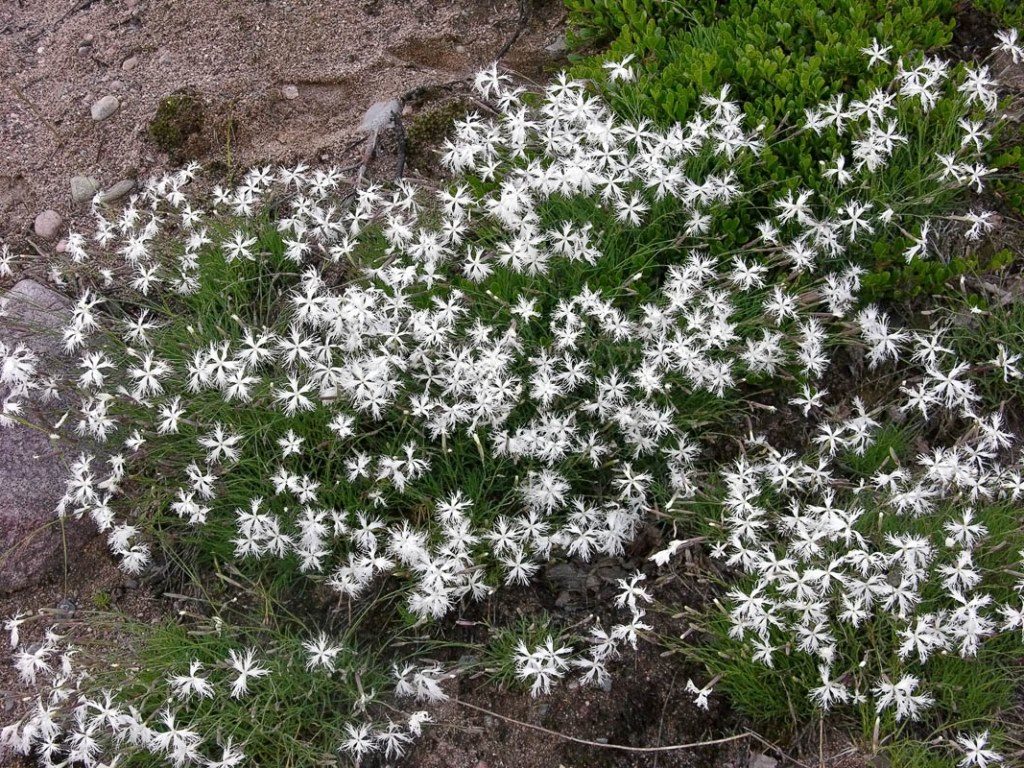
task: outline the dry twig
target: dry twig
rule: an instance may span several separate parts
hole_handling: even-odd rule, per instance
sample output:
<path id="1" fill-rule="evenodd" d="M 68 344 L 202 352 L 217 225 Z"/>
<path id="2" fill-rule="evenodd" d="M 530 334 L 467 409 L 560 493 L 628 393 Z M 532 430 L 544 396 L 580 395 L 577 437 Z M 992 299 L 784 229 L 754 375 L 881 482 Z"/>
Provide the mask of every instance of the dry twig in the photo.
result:
<path id="1" fill-rule="evenodd" d="M 687 750 L 719 745 L 749 739 L 756 741 L 768 748 L 777 751 L 794 764 L 806 768 L 812 767 L 787 755 L 775 745 L 755 732 L 749 730 L 730 736 L 681 744 L 652 747 L 638 747 L 594 741 L 575 737 L 537 725 L 518 720 L 485 708 L 460 700 L 454 700 L 459 705 L 517 726 L 542 733 L 563 740 L 595 748 L 610 749 L 633 753 L 654 753 Z"/>

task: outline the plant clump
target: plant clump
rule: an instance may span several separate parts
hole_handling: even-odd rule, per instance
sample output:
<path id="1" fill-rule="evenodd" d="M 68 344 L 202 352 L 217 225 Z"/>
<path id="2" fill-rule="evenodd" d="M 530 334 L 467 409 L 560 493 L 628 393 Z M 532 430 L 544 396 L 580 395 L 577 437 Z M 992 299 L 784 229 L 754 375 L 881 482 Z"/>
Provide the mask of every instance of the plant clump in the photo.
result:
<path id="1" fill-rule="evenodd" d="M 583 82 L 563 75 L 533 94 L 493 67 L 476 75 L 475 90 L 495 115 L 467 114 L 443 146 L 442 163 L 454 179 L 440 188 L 403 181 L 385 186 L 348 178 L 338 169 L 255 167 L 236 188 L 216 188 L 208 201 L 190 196 L 195 165 L 152 181 L 115 217 L 95 207 L 95 233 L 68 236 L 69 268 L 87 282 L 62 339 L 78 370 L 71 380 L 54 379 L 22 345 L 0 345 L 5 426 L 64 394 L 77 404 L 53 423 L 93 439 L 103 449 L 75 457 L 57 514 L 93 519 L 127 573 L 144 573 L 163 552 L 189 552 L 193 566 L 252 590 L 258 609 L 225 600 L 188 633 L 154 632 L 131 674 L 92 675 L 78 666 L 74 644 L 52 631 L 36 645 L 18 638 L 25 614 L 7 622 L 21 680 L 35 690 L 39 707 L 2 731 L 2 743 L 47 765 L 158 762 L 185 765 L 294 764 L 398 759 L 420 733 L 458 668 L 432 653 L 446 618 L 515 585 L 529 585 L 547 561 L 621 556 L 647 523 L 664 526 L 669 539 L 640 570 L 616 581 L 616 603 L 583 626 L 547 629 L 503 643 L 502 674 L 537 697 L 564 683 L 603 686 L 640 642 L 659 637 L 657 574 L 697 541 L 731 579 L 715 607 L 692 622 L 709 640 L 705 664 L 726 691 L 785 667 L 787 691 L 805 712 L 858 718 L 889 735 L 952 711 L 946 692 L 929 684 L 933 669 L 953 658 L 968 667 L 993 644 L 1018 643 L 1023 629 L 1019 548 L 997 543 L 1020 532 L 1012 511 L 1024 488 L 1019 440 L 979 394 L 978 370 L 1020 378 L 1021 355 L 1002 347 L 992 359 L 955 351 L 942 316 L 905 326 L 861 296 L 864 257 L 878 241 L 897 242 L 904 262 L 931 260 L 942 232 L 978 240 L 996 224 L 989 210 L 946 208 L 966 189 L 986 186 L 986 144 L 999 120 L 997 85 L 985 66 L 959 65 L 873 41 L 860 54 L 892 75 L 883 87 L 825 96 L 790 117 L 797 137 L 827 136 L 822 185 L 744 186 L 741 174 L 792 138 L 749 120 L 728 87 L 702 94 L 686 117 L 665 127 L 619 116 Z M 809 439 L 781 445 L 754 426 L 766 388 L 778 391 Z M 839 354 L 858 355 L 865 369 L 900 381 L 877 392 L 830 391 L 828 377 Z M 981 709 L 942 731 L 937 748 L 984 756 L 992 749 Z M 923 114 L 948 121 L 948 152 L 922 159 L 912 137 Z M 910 157 L 928 183 L 918 195 L 877 181 Z M 605 62 L 605 88 L 628 87 L 639 75 L 629 56 Z M 297 595 L 313 601 L 325 593 L 343 609 L 296 614 Z M 923 447 L 911 452 L 884 423 L 891 411 Z M 742 248 L 727 240 L 739 209 L 753 233 Z M 689 681 L 694 706 L 706 707 L 716 683 Z M 97 254 L 121 254 L 119 267 L 90 270 Z M 1001 46 L 1021 53 L 1009 32 Z"/>
<path id="2" fill-rule="evenodd" d="M 407 139 L 407 149 L 410 165 L 416 168 L 429 164 L 434 158 L 432 153 L 438 152 L 442 144 L 452 136 L 457 120 L 464 116 L 470 109 L 469 105 L 461 100 L 456 99 L 426 107 L 411 120 L 406 129 Z"/>
<path id="3" fill-rule="evenodd" d="M 155 144 L 174 159 L 179 161 L 189 156 L 191 143 L 203 130 L 205 118 L 205 108 L 201 95 L 194 89 L 187 88 L 176 91 L 160 101 L 155 114 L 149 125 L 148 131 Z"/>

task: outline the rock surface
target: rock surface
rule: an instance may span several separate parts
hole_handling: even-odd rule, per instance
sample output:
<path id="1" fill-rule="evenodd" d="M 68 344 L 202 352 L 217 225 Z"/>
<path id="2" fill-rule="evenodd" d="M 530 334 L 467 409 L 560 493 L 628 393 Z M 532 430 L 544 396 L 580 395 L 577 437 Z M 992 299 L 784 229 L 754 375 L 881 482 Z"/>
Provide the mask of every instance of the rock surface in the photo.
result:
<path id="1" fill-rule="evenodd" d="M 85 176 L 76 176 L 71 179 L 70 184 L 72 200 L 76 204 L 81 204 L 89 201 L 99 191 L 100 187 L 99 183 L 93 178 Z"/>
<path id="2" fill-rule="evenodd" d="M 42 212 L 36 216 L 33 227 L 35 234 L 39 237 L 45 240 L 52 240 L 57 237 L 63 224 L 63 218 L 55 211 L 51 209 Z"/>
<path id="3" fill-rule="evenodd" d="M 566 37 L 563 33 L 551 43 L 544 48 L 548 53 L 555 54 L 564 54 L 567 50 L 567 42 Z"/>
<path id="4" fill-rule="evenodd" d="M 134 191 L 136 187 L 135 181 L 130 179 L 125 179 L 115 184 L 100 194 L 100 203 L 108 203 L 116 201 L 128 195 Z"/>
<path id="5" fill-rule="evenodd" d="M 91 116 L 94 121 L 102 121 L 110 117 L 117 112 L 120 107 L 120 103 L 116 96 L 111 95 L 107 95 L 93 103 L 91 110 Z"/>
<path id="6" fill-rule="evenodd" d="M 68 554 L 67 565 L 72 569 L 76 550 L 96 532 L 90 520 L 67 519 L 62 526 L 54 511 L 63 493 L 66 464 L 84 447 L 64 439 L 50 439 L 48 431 L 16 425 L 0 429 L 0 526 L 0 594 L 16 591 L 36 584 L 63 571 L 65 563 L 65 542 Z M 39 355 L 41 367 L 52 369 L 61 359 L 60 329 L 71 314 L 70 301 L 33 280 L 21 280 L 6 294 L 4 315 L 0 319 L 0 339 L 7 343 L 23 343 Z M 26 408 L 26 420 L 34 423 L 43 419 L 31 416 L 31 408 Z M 7 392 L 0 387 L 0 402 Z"/>

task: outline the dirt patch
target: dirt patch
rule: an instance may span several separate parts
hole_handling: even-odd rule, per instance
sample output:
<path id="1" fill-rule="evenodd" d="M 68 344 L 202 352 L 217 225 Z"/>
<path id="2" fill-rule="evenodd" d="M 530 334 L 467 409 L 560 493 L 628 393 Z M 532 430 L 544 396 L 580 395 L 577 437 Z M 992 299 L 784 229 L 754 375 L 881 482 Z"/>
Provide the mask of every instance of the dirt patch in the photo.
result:
<path id="1" fill-rule="evenodd" d="M 656 650 L 646 648 L 617 671 L 610 690 L 565 687 L 547 696 L 532 700 L 529 695 L 496 692 L 487 686 L 474 691 L 472 682 L 463 685 L 456 700 L 432 711 L 437 723 L 417 746 L 407 764 L 412 768 L 553 768 L 560 765 L 570 768 L 678 768 L 722 766 L 733 748 L 727 745 L 659 753 L 630 752 L 580 744 L 517 725 L 504 718 L 511 718 L 583 740 L 637 747 L 648 747 L 685 743 L 722 734 L 723 723 L 717 706 L 706 712 L 697 708 L 684 690 L 688 668 L 675 659 L 660 658 Z M 499 717 L 463 706 L 460 701 L 498 713 Z"/>
<path id="2" fill-rule="evenodd" d="M 689 677 L 702 684 L 707 682 L 704 670 L 677 654 L 670 654 L 653 636 L 640 641 L 636 652 L 628 648 L 611 667 L 611 687 L 582 686 L 568 677 L 549 694 L 533 698 L 526 690 L 499 690 L 488 673 L 462 674 L 446 689 L 452 699 L 430 710 L 435 722 L 404 764 L 410 768 L 684 768 L 744 767 L 751 746 L 763 753 L 763 745 L 745 740 L 691 749 L 660 752 L 642 751 L 652 747 L 693 743 L 742 732 L 744 726 L 729 710 L 722 696 L 712 694 L 707 711 L 698 707 L 685 689 Z M 646 558 L 652 549 L 661 545 L 653 528 L 641 535 L 623 558 L 606 558 L 587 563 L 573 560 L 548 565 L 531 586 L 504 590 L 499 598 L 468 606 L 457 622 L 450 622 L 444 635 L 459 647 L 487 645 L 486 627 L 515 626 L 536 617 L 540 606 L 556 627 L 572 627 L 582 635 L 596 619 L 607 629 L 624 618 L 615 606 L 616 580 L 640 569 L 647 571 L 653 591 L 673 607 L 671 613 L 657 609 L 646 615 L 657 637 L 679 636 L 688 626 L 681 613 L 684 606 L 697 606 L 708 598 L 698 578 L 656 575 Z M 631 747 L 637 751 L 613 749 L 607 745 Z"/>
<path id="3" fill-rule="evenodd" d="M 952 42 L 955 55 L 964 60 L 987 57 L 996 43 L 995 34 L 999 29 L 996 19 L 989 13 L 976 7 L 970 0 L 965 0 L 957 4 L 955 9 L 956 19 Z"/>
<path id="4" fill-rule="evenodd" d="M 45 633 L 50 628 L 72 639 L 80 649 L 79 662 L 87 666 L 123 661 L 123 652 L 111 656 L 111 650 L 125 648 L 124 620 L 153 624 L 166 615 L 171 602 L 157 595 L 146 585 L 120 571 L 100 536 L 84 546 L 68 553 L 64 577 L 0 598 L 0 623 L 18 613 L 28 614 L 27 620 L 19 629 L 23 646 L 42 641 Z M 34 696 L 21 682 L 10 658 L 6 631 L 0 639 L 0 726 L 15 722 L 34 705 Z M 0 752 L 0 765 L 15 768 L 35 764 Z"/>
<path id="5" fill-rule="evenodd" d="M 406 764 L 411 768 L 651 768 L 708 768 L 727 765 L 745 765 L 726 758 L 740 753 L 741 742 L 668 752 L 625 751 L 600 745 L 646 748 L 697 742 L 742 730 L 719 697 L 714 697 L 708 710 L 699 709 L 685 689 L 687 679 L 704 680 L 703 671 L 677 656 L 664 656 L 664 648 L 643 641 L 635 654 L 629 649 L 612 668 L 611 688 L 582 687 L 570 679 L 547 695 L 534 698 L 522 690 L 499 691 L 488 678 L 460 677 L 450 702 L 430 710 L 437 723 L 415 749 Z M 612 603 L 603 589 L 585 589 L 585 594 L 575 594 L 566 602 L 561 573 L 553 581 L 546 579 L 523 595 L 506 595 L 501 605 L 490 608 L 508 622 L 516 604 L 549 605 L 553 620 L 572 625 L 608 611 Z M 670 617 L 651 617 L 660 632 L 673 632 L 679 628 Z M 600 579 L 606 565 L 580 570 L 583 581 Z"/>
<path id="6" fill-rule="evenodd" d="M 335 162 L 341 149 L 352 141 L 362 113 L 376 101 L 391 98 L 415 88 L 450 82 L 488 64 L 521 26 L 522 32 L 501 63 L 535 80 L 560 62 L 544 48 L 559 36 L 565 10 L 557 0 L 535 0 L 524 7 L 516 0 L 464 0 L 442 3 L 427 0 L 209 0 L 9 0 L 0 5 L 0 158 L 0 239 L 28 233 L 35 215 L 53 207 L 72 225 L 80 212 L 72 206 L 68 182 L 73 175 L 93 176 L 105 190 L 122 179 L 144 177 L 173 166 L 174 160 L 153 141 L 149 127 L 163 99 L 186 88 L 201 97 L 205 111 L 198 160 L 223 162 L 229 170 L 265 161 Z M 90 113 L 95 102 L 112 94 L 120 104 L 114 114 L 97 122 Z"/>

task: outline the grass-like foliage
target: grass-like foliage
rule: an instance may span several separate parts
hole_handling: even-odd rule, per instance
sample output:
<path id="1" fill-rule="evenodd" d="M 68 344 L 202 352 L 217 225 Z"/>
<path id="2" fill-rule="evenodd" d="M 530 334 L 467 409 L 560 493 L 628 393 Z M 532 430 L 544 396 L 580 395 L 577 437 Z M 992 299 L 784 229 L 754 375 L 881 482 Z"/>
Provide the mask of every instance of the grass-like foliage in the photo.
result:
<path id="1" fill-rule="evenodd" d="M 1012 436 L 981 399 L 971 365 L 1018 377 L 1018 359 L 1006 352 L 990 361 L 954 353 L 945 324 L 902 330 L 879 307 L 859 304 L 863 257 L 878 242 L 898 242 L 905 262 L 934 258 L 937 234 L 955 229 L 976 240 L 995 224 L 984 209 L 947 213 L 965 188 L 984 189 L 986 148 L 997 121 L 997 88 L 988 71 L 873 43 L 856 55 L 888 75 L 882 84 L 826 92 L 771 128 L 752 122 L 727 88 L 684 103 L 670 126 L 619 117 L 583 83 L 561 76 L 540 92 L 527 92 L 493 67 L 474 83 L 487 111 L 461 120 L 441 159 L 455 180 L 439 189 L 403 181 L 384 186 L 309 167 L 254 169 L 238 187 L 190 197 L 195 167 L 155 180 L 113 216 L 96 205 L 96 233 L 68 237 L 71 267 L 86 284 L 63 336 L 75 373 L 54 381 L 25 346 L 0 345 L 7 425 L 27 420 L 47 401 L 70 396 L 77 405 L 58 422 L 98 445 L 74 461 L 59 515 L 92 518 L 127 572 L 143 573 L 155 559 L 236 587 L 239 601 L 210 601 L 205 618 L 143 638 L 130 674 L 91 671 L 55 633 L 35 646 L 12 639 L 23 680 L 39 689 L 37 710 L 3 730 L 3 743 L 48 765 L 242 765 L 302 765 L 399 758 L 430 716 L 404 704 L 442 700 L 451 669 L 433 657 L 446 618 L 510 585 L 526 585 L 551 559 L 618 557 L 648 521 L 702 528 L 731 582 L 719 615 L 705 620 L 708 666 L 736 696 L 766 680 L 750 669 L 791 668 L 791 715 L 826 709 L 858 713 L 891 730 L 938 710 L 952 693 L 942 687 L 984 653 L 1024 629 L 1017 576 L 1015 502 L 1024 488 Z M 654 633 L 647 574 L 620 579 L 612 620 L 569 633 L 542 620 L 497 630 L 482 656 L 497 678 L 541 695 L 566 678 L 604 685 L 618 659 Z M 901 383 L 872 398 L 827 392 L 827 375 L 838 354 L 861 357 L 867 370 L 897 374 Z M 771 390 L 807 434 L 797 449 L 750 430 L 757 397 Z M 828 181 L 809 187 L 786 177 L 747 188 L 750 170 L 784 155 L 795 141 Z M 638 75 L 628 58 L 607 66 L 608 89 L 628 86 Z M 683 541 L 673 538 L 650 564 L 669 568 Z M 978 705 L 961 726 L 981 728 L 991 711 Z M 899 412 L 902 443 L 881 421 Z M 942 155 L 921 141 L 941 127 Z M 699 706 L 713 693 L 689 681 Z"/>

